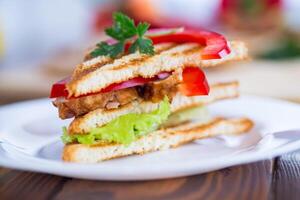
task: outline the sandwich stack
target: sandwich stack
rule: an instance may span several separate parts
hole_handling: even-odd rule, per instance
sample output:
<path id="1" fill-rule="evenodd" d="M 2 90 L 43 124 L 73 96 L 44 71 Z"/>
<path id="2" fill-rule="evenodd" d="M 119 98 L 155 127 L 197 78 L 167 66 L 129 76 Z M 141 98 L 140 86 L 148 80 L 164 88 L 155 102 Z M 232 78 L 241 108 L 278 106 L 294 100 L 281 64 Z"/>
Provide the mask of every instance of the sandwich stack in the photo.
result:
<path id="1" fill-rule="evenodd" d="M 52 86 L 51 97 L 56 98 L 52 103 L 58 108 L 60 119 L 74 118 L 68 128 L 64 128 L 62 139 L 65 145 L 62 157 L 64 161 L 83 163 L 94 163 L 119 157 L 145 153 L 172 148 L 200 139 L 220 135 L 233 135 L 247 132 L 252 128 L 253 122 L 247 118 L 227 119 L 219 116 L 215 117 L 209 115 L 207 105 L 219 101 L 239 97 L 238 82 L 208 83 L 203 69 L 211 67 L 232 61 L 244 60 L 248 56 L 245 44 L 239 41 L 228 41 L 221 35 L 213 32 L 177 29 L 148 30 L 149 24 L 141 23 L 136 26 L 131 19 L 121 13 L 115 13 L 114 18 L 114 25 L 105 32 L 115 40 L 100 43 L 85 56 L 85 60 L 77 66 L 71 76 L 57 83 Z M 124 35 L 129 39 L 124 40 Z M 134 29 L 131 33 L 127 33 Z"/>

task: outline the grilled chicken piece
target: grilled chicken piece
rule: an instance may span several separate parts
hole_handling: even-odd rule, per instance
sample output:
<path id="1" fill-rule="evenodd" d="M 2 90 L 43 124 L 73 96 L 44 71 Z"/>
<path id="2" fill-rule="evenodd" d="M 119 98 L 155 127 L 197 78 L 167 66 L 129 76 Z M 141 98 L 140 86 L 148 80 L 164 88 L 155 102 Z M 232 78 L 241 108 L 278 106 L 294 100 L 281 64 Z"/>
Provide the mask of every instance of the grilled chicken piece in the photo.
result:
<path id="1" fill-rule="evenodd" d="M 120 90 L 114 91 L 106 93 L 102 93 L 71 99 L 65 100 L 57 99 L 52 103 L 58 108 L 59 112 L 59 116 L 61 119 L 65 119 L 80 116 L 85 114 L 91 111 L 99 108 L 106 109 L 114 109 L 126 104 L 137 99 L 138 95 L 135 88 L 128 88 Z"/>
<path id="2" fill-rule="evenodd" d="M 118 108 L 129 103 L 138 99 L 147 101 L 158 102 L 162 100 L 166 95 L 170 99 L 174 96 L 177 91 L 177 85 L 180 81 L 180 78 L 177 73 L 175 73 L 167 78 L 163 80 L 150 83 L 140 86 L 113 91 L 105 93 L 100 93 L 77 98 L 69 99 L 57 99 L 52 103 L 59 109 L 59 118 L 64 119 L 81 116 L 85 114 L 96 109 L 104 109 L 109 110 Z"/>

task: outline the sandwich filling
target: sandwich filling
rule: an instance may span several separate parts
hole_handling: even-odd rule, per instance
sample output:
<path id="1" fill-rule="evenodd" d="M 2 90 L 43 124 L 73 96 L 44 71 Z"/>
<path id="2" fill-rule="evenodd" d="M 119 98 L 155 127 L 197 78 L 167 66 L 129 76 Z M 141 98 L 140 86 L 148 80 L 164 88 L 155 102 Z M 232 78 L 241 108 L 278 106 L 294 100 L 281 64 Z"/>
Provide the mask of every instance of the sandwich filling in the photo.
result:
<path id="1" fill-rule="evenodd" d="M 181 81 L 182 78 L 180 73 L 175 72 L 165 79 L 159 81 L 151 82 L 141 85 L 108 92 L 95 94 L 77 98 L 70 99 L 60 98 L 56 99 L 53 103 L 58 109 L 60 118 L 64 119 L 69 118 L 81 116 L 87 113 L 96 109 L 112 110 L 123 106 L 133 101 L 138 100 L 142 100 L 156 102 L 160 102 L 166 96 L 171 100 L 177 91 L 177 86 Z"/>
<path id="2" fill-rule="evenodd" d="M 74 117 L 80 117 L 87 113 L 88 113 L 99 108 L 104 110 L 112 110 L 117 109 L 133 101 L 150 101 L 156 103 L 160 102 L 157 109 L 148 113 L 130 113 L 122 115 L 99 127 L 94 128 L 87 132 L 79 134 L 73 132 L 70 134 L 65 127 L 62 138 L 63 142 L 68 143 L 95 144 L 100 142 L 109 143 L 129 144 L 138 138 L 156 130 L 160 127 L 170 126 L 175 123 L 180 123 L 187 119 L 182 120 L 179 115 L 171 117 L 171 120 L 164 125 L 162 124 L 167 121 L 171 111 L 170 103 L 175 95 L 179 92 L 186 93 L 191 96 L 206 93 L 209 89 L 205 76 L 201 69 L 194 67 L 187 67 L 182 70 L 175 71 L 166 78 L 158 81 L 152 81 L 144 84 L 118 90 L 110 91 L 106 93 L 100 93 L 72 99 L 66 99 L 62 100 L 58 99 L 53 104 L 58 107 L 61 118 Z"/>
<path id="3" fill-rule="evenodd" d="M 163 101 L 159 104 L 159 108 L 149 113 L 136 114 L 132 113 L 126 114 L 119 117 L 113 120 L 104 126 L 102 127 L 95 128 L 88 133 L 83 135 L 81 134 L 76 135 L 76 134 L 69 135 L 64 127 L 64 133 L 62 137 L 63 142 L 68 143 L 72 143 L 93 144 L 97 141 L 103 141 L 107 143 L 116 143 L 129 144 L 134 141 L 139 137 L 143 136 L 157 129 L 161 124 L 167 120 L 171 112 L 170 109 L 170 105 L 169 101 L 166 96 Z"/>
<path id="4" fill-rule="evenodd" d="M 122 144 L 128 145 L 139 138 L 148 134 L 160 128 L 165 128 L 184 123 L 191 121 L 196 121 L 204 124 L 210 121 L 211 118 L 207 110 L 204 106 L 198 106 L 190 108 L 185 109 L 181 111 L 177 112 L 171 114 L 171 109 L 169 101 L 166 96 L 163 101 L 160 102 L 158 109 L 155 110 L 149 113 L 145 113 L 139 114 L 131 113 L 123 115 L 113 120 L 107 124 L 103 126 L 92 129 L 89 133 L 85 134 L 69 134 L 66 128 L 63 128 L 63 134 L 62 139 L 64 143 L 77 143 L 90 145 L 100 143 L 109 144 L 113 143 Z"/>

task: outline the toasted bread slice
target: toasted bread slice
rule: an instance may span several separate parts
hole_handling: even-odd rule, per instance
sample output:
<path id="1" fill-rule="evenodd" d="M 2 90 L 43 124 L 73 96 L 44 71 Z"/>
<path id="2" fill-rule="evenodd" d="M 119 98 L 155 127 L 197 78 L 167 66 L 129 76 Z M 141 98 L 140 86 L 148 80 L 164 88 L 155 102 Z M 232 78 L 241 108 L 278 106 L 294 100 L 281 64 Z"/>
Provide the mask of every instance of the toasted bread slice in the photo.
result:
<path id="1" fill-rule="evenodd" d="M 70 125 L 68 130 L 69 134 L 83 134 L 88 133 L 92 128 L 99 127 L 122 115 L 130 113 L 147 113 L 152 111 L 158 108 L 160 102 L 154 103 L 150 101 L 141 101 L 137 100 L 130 103 L 117 109 L 109 110 L 97 109 L 88 113 L 84 116 L 75 118 Z M 171 103 L 171 111 L 174 112 L 190 107 L 208 104 L 215 101 L 219 100 L 224 99 L 234 98 L 238 96 L 238 82 L 229 82 L 227 83 L 216 84 L 211 86 L 211 90 L 209 96 L 197 96 L 189 97 L 182 95 L 179 93 L 176 94 Z"/>
<path id="2" fill-rule="evenodd" d="M 253 126 L 253 122 L 247 118 L 233 119 L 226 120 L 226 119 L 217 118 L 206 124 L 190 123 L 172 128 L 159 130 L 151 133 L 146 136 L 142 137 L 128 146 L 120 144 L 98 144 L 94 145 L 72 144 L 66 145 L 63 152 L 63 161 L 82 163 L 95 163 L 115 158 L 136 154 L 140 154 L 177 147 L 183 144 L 191 142 L 198 139 L 213 137 L 219 135 L 230 135 L 243 133 L 249 131 Z"/>
<path id="3" fill-rule="evenodd" d="M 151 56 L 149 55 L 141 54 L 138 52 L 131 54 L 125 55 L 120 58 L 113 60 L 104 56 L 100 56 L 85 62 L 76 68 L 71 81 L 66 85 L 70 96 L 74 96 L 76 97 L 90 93 L 97 92 L 113 83 L 118 83 L 138 76 L 147 78 L 152 77 L 162 71 L 172 71 L 177 70 L 186 66 L 208 67 L 234 60 L 242 60 L 248 57 L 247 48 L 243 42 L 234 41 L 229 43 L 231 50 L 230 54 L 221 59 L 209 60 L 201 60 L 200 58 L 202 46 L 194 43 L 177 44 L 171 43 L 167 43 L 155 45 L 155 55 Z"/>

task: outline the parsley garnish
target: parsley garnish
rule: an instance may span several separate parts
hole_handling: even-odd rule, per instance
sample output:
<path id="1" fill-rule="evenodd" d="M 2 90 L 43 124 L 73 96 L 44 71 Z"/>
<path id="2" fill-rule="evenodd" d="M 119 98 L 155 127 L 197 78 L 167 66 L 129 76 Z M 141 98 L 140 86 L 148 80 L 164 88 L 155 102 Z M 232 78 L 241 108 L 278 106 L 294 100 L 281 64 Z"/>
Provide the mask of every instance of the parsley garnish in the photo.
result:
<path id="1" fill-rule="evenodd" d="M 93 57 L 101 56 L 102 55 L 109 56 L 112 58 L 114 58 L 125 51 L 125 45 L 128 40 L 132 40 L 132 43 L 129 49 L 130 54 L 138 50 L 140 53 L 154 55 L 154 49 L 152 41 L 144 36 L 150 25 L 151 24 L 145 23 L 139 23 L 136 27 L 133 20 L 127 16 L 119 12 L 113 13 L 113 19 L 114 23 L 113 23 L 112 27 L 105 29 L 105 33 L 117 41 L 115 44 L 109 44 L 106 42 L 101 42 L 96 45 L 96 48 L 89 54 Z"/>

